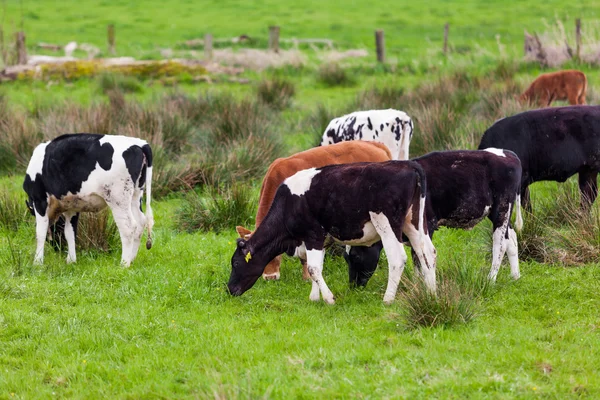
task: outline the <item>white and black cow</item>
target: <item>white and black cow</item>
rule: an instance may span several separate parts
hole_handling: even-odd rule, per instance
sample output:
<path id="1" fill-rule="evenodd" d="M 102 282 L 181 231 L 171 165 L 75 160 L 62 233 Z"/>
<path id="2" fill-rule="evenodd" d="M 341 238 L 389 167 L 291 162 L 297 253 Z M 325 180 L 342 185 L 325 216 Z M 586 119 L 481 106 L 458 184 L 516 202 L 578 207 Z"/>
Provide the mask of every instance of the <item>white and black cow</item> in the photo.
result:
<path id="1" fill-rule="evenodd" d="M 104 209 L 108 204 L 120 233 L 122 244 L 121 265 L 128 267 L 137 254 L 144 228 L 147 227 L 148 233 L 146 247 L 150 250 L 153 219 L 151 204 L 152 152 L 146 141 L 131 137 L 95 134 L 66 134 L 39 145 L 35 149 L 26 171 L 23 187 L 28 197 L 27 206 L 36 218 L 36 230 L 37 246 L 34 261 L 39 264 L 43 263 L 44 245 L 49 226 L 62 215 L 65 219 L 64 233 L 68 244 L 68 263 L 76 261 L 75 240 L 78 216 L 80 212 L 95 212 Z M 146 190 L 146 214 L 142 213 L 141 204 L 144 186 Z"/>
<path id="2" fill-rule="evenodd" d="M 321 294 L 324 301 L 333 305 L 334 299 L 322 276 L 325 237 L 329 234 L 338 241 L 348 245 L 370 245 L 381 240 L 389 261 L 388 285 L 384 297 L 384 302 L 389 303 L 394 299 L 407 257 L 402 244 L 402 233 L 407 236 L 423 266 L 422 275 L 429 289 L 435 293 L 435 250 L 427 233 L 425 210 L 426 194 L 426 180 L 424 172 L 418 164 L 408 161 L 390 161 L 379 163 L 360 163 L 333 165 L 300 171 L 285 180 L 279 187 L 268 213 L 262 223 L 248 240 L 238 239 L 237 248 L 232 257 L 232 270 L 228 286 L 231 295 L 240 295 L 250 288 L 261 275 L 268 262 L 283 252 L 305 256 L 312 281 L 311 300 L 318 301 Z"/>
<path id="3" fill-rule="evenodd" d="M 327 127 L 322 137 L 321 145 L 323 146 L 344 141 L 357 140 L 374 141 L 383 143 L 390 150 L 393 160 L 407 160 L 409 157 L 409 146 L 413 131 L 414 126 L 411 118 L 404 112 L 393 109 L 380 110 L 358 111 L 332 120 Z"/>
<path id="4" fill-rule="evenodd" d="M 489 276 L 495 282 L 505 251 L 508 257 L 512 277 L 516 279 L 520 278 L 517 236 L 510 223 L 513 204 L 517 201 L 516 229 L 520 230 L 523 223 L 520 208 L 521 163 L 517 156 L 511 151 L 491 148 L 480 151 L 469 151 L 465 150 L 453 151 L 433 152 L 412 160 L 422 167 L 427 177 L 427 201 L 426 210 L 428 230 L 431 238 L 440 225 L 453 228 L 470 229 L 486 217 L 492 221 L 493 229 L 492 265 Z M 380 248 L 352 248 L 344 255 L 349 266 L 351 283 L 365 285 L 377 266 Z M 414 264 L 418 267 L 417 259 Z"/>
<path id="5" fill-rule="evenodd" d="M 579 174 L 579 184 L 582 207 L 587 210 L 595 201 L 598 189 L 597 176 L 600 169 L 600 106 L 579 106 L 543 108 L 524 112 L 497 121 L 484 133 L 479 148 L 496 147 L 514 151 L 521 160 L 522 168 L 521 194 L 523 205 L 530 210 L 528 185 L 538 181 L 554 181 L 563 182 L 575 174 Z"/>

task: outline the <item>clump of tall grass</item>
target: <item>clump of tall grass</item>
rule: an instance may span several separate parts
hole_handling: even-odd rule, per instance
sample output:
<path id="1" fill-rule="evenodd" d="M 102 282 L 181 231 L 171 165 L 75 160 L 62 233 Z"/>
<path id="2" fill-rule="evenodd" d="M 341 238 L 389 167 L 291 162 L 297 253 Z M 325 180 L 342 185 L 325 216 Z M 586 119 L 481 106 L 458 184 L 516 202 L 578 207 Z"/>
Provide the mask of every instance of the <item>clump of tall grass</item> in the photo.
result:
<path id="1" fill-rule="evenodd" d="M 296 91 L 294 83 L 287 79 L 276 76 L 272 78 L 262 80 L 258 85 L 256 90 L 259 101 L 260 101 L 275 109 L 280 110 L 284 109 L 290 106 L 293 97 Z"/>
<path id="2" fill-rule="evenodd" d="M 442 327 L 447 328 L 467 323 L 477 316 L 481 300 L 489 291 L 491 287 L 484 268 L 475 268 L 471 265 L 456 260 L 445 269 L 438 270 L 438 281 L 437 290 L 435 295 L 429 292 L 421 278 L 414 274 L 405 274 L 401 283 L 400 301 L 402 305 L 404 324 L 408 329 L 414 329 L 422 327 Z"/>
<path id="3" fill-rule="evenodd" d="M 25 196 L 20 197 L 3 189 L 0 192 L 0 227 L 6 228 L 7 230 L 16 231 L 21 223 L 23 223 L 26 219 L 30 215 L 25 203 Z"/>
<path id="4" fill-rule="evenodd" d="M 323 65 L 319 68 L 318 73 L 317 80 L 324 85 L 329 87 L 344 86 L 351 86 L 355 84 L 354 80 L 345 69 L 336 63 L 328 63 Z"/>
<path id="5" fill-rule="evenodd" d="M 200 193 L 190 192 L 186 195 L 184 203 L 177 212 L 177 226 L 181 231 L 193 232 L 197 230 L 206 231 L 218 231 L 229 229 L 238 225 L 251 225 L 254 217 L 258 200 L 254 189 L 246 185 L 237 184 L 229 187 L 216 188 L 212 187 L 205 187 Z"/>
<path id="6" fill-rule="evenodd" d="M 110 210 L 107 208 L 99 212 L 91 213 L 81 213 L 78 220 L 76 242 L 76 250 L 108 252 L 120 247 L 120 238 L 118 230 L 114 222 L 111 217 Z M 62 215 L 50 228 L 50 243 L 55 249 L 62 250 L 67 250 L 67 244 L 64 232 L 65 220 Z"/>
<path id="7" fill-rule="evenodd" d="M 102 93 L 106 94 L 109 92 L 117 90 L 126 93 L 138 93 L 143 91 L 144 89 L 139 80 L 134 76 L 128 76 L 119 74 L 109 73 L 101 73 L 97 79 L 98 85 Z"/>

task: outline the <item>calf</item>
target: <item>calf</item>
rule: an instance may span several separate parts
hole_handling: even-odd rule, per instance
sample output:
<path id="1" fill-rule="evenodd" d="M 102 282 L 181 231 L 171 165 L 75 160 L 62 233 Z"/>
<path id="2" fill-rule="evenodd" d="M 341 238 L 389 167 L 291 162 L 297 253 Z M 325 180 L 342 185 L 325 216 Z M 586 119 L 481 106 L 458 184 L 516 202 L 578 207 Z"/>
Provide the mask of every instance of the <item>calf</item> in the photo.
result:
<path id="1" fill-rule="evenodd" d="M 406 160 L 409 156 L 409 146 L 412 136 L 414 127 L 411 118 L 404 112 L 393 109 L 385 110 L 374 110 L 354 112 L 332 120 L 326 128 L 322 138 L 321 146 L 324 146 L 344 141 L 360 140 L 380 142 L 386 145 L 391 152 L 393 160 Z"/>
<path id="2" fill-rule="evenodd" d="M 597 197 L 597 176 L 600 169 L 600 106 L 570 106 L 532 110 L 499 120 L 485 131 L 478 149 L 493 147 L 511 150 L 520 158 L 522 167 L 521 188 L 521 199 L 525 207 L 530 210 L 528 185 L 538 181 L 554 181 L 563 182 L 575 174 L 579 174 L 579 184 L 582 208 L 589 209 Z"/>
<path id="3" fill-rule="evenodd" d="M 152 150 L 145 140 L 130 137 L 94 134 L 66 134 L 39 145 L 35 149 L 26 171 L 23 187 L 28 197 L 27 206 L 36 218 L 36 229 L 37 247 L 34 261 L 39 264 L 43 263 L 44 244 L 50 223 L 54 224 L 59 216 L 63 215 L 65 219 L 64 231 L 68 246 L 67 263 L 76 262 L 75 241 L 78 216 L 80 212 L 95 212 L 110 206 L 122 240 L 122 266 L 129 266 L 137 254 L 144 227 L 149 231 L 146 246 L 150 250 L 153 219 L 151 205 Z M 144 186 L 146 190 L 146 215 L 141 212 L 141 204 Z"/>
<path id="4" fill-rule="evenodd" d="M 298 153 L 286 158 L 279 158 L 271 164 L 263 180 L 260 195 L 258 209 L 255 220 L 256 228 L 260 225 L 267 214 L 279 185 L 287 178 L 301 170 L 313 167 L 317 168 L 333 164 L 341 164 L 357 162 L 377 162 L 390 160 L 391 154 L 385 145 L 375 142 L 351 141 L 324 147 L 318 147 Z M 263 273 L 263 278 L 267 280 L 279 279 L 280 273 L 281 256 L 279 255 L 268 263 Z M 240 237 L 247 240 L 253 232 L 243 227 L 237 225 L 236 229 Z M 303 275 L 305 279 L 309 278 L 305 259 L 302 259 Z"/>
<path id="5" fill-rule="evenodd" d="M 518 255 L 518 247 L 516 234 L 509 223 L 513 205 L 517 199 L 517 211 L 516 226 L 519 231 L 523 225 L 519 202 L 519 190 L 521 178 L 521 165 L 517 156 L 511 151 L 490 148 L 483 151 L 454 151 L 434 152 L 412 160 L 422 167 L 427 177 L 427 199 L 426 210 L 428 230 L 431 238 L 439 226 L 466 229 L 471 229 L 484 218 L 488 217 L 493 225 L 492 267 L 489 274 L 490 280 L 495 281 L 501 262 L 506 251 L 510 265 L 512 278 L 516 279 L 520 278 Z M 365 284 L 376 268 L 379 254 L 375 247 L 371 249 L 353 248 L 344 256 L 349 266 L 351 276 L 356 284 Z M 415 258 L 415 266 L 420 267 Z"/>
<path id="6" fill-rule="evenodd" d="M 585 104 L 585 99 L 587 87 L 587 79 L 583 72 L 575 70 L 566 70 L 542 74 L 533 81 L 526 91 L 520 96 L 519 100 L 523 103 L 536 104 L 540 107 L 549 107 L 554 100 L 563 100 L 567 101 L 572 105 L 578 105 Z"/>
<path id="7" fill-rule="evenodd" d="M 321 294 L 325 302 L 333 305 L 334 299 L 322 276 L 324 241 L 328 233 L 336 240 L 347 245 L 371 245 L 381 239 L 389 261 L 388 283 L 383 302 L 390 303 L 394 298 L 407 257 L 402 246 L 402 233 L 406 234 L 423 266 L 422 275 L 429 289 L 435 293 L 435 250 L 428 235 L 425 216 L 426 184 L 424 172 L 418 164 L 408 161 L 390 161 L 382 163 L 359 163 L 328 166 L 303 170 L 286 179 L 279 187 L 270 209 L 262 223 L 248 240 L 238 239 L 237 247 L 232 257 L 232 270 L 228 285 L 231 294 L 240 295 L 250 288 L 261 275 L 267 263 L 277 255 L 284 252 L 293 253 L 301 244 L 305 250 L 309 273 L 313 281 L 310 299 L 318 302 Z"/>

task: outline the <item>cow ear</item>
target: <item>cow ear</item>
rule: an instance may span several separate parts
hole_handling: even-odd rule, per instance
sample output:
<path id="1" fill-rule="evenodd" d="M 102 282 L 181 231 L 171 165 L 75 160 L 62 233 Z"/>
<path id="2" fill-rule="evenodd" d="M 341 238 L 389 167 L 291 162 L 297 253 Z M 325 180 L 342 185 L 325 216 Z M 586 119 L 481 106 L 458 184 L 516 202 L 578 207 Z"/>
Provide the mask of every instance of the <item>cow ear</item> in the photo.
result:
<path id="1" fill-rule="evenodd" d="M 246 244 L 245 240 L 244 240 L 240 238 L 237 239 L 237 244 L 238 248 L 242 248 L 242 249 L 244 248 Z"/>
<path id="2" fill-rule="evenodd" d="M 241 238 L 247 240 L 251 237 L 252 231 L 249 230 L 241 226 L 236 226 L 236 230 L 240 237 Z"/>

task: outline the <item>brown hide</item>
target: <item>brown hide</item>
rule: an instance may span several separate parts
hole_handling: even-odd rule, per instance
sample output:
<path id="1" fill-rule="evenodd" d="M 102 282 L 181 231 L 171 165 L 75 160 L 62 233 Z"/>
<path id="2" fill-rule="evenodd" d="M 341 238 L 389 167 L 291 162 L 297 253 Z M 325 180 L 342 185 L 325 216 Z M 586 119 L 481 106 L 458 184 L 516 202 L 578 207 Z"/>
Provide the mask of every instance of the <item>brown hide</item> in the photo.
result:
<path id="1" fill-rule="evenodd" d="M 585 99 L 587 87 L 587 81 L 584 73 L 576 70 L 564 70 L 540 75 L 520 97 L 520 101 L 532 104 L 536 104 L 540 107 L 549 107 L 554 100 L 563 100 L 567 101 L 572 105 L 585 104 Z"/>
<path id="2" fill-rule="evenodd" d="M 361 141 L 356 140 L 338 143 L 331 145 L 313 148 L 293 155 L 289 157 L 276 159 L 270 166 L 263 181 L 260 193 L 259 205 L 256 217 L 256 227 L 258 227 L 267 214 L 280 184 L 287 178 L 304 169 L 315 167 L 317 168 L 332 164 L 341 164 L 359 162 L 381 162 L 391 160 L 391 154 L 388 148 L 382 143 Z M 267 265 L 263 273 L 264 279 L 277 279 L 281 261 L 280 255 Z M 241 237 L 250 232 L 242 227 L 236 227 Z M 308 274 L 304 270 L 304 278 L 308 279 Z"/>

